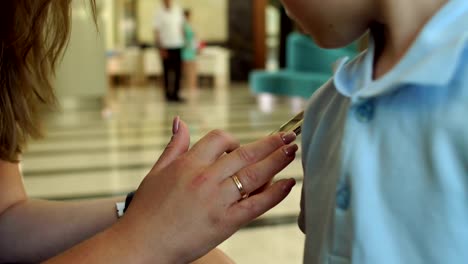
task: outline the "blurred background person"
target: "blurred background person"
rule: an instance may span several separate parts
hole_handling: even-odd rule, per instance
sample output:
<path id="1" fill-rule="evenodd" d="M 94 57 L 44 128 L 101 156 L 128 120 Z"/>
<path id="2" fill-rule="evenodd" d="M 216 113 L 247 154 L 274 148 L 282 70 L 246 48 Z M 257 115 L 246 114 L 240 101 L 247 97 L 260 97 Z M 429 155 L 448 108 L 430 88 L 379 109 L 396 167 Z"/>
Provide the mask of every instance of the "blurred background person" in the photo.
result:
<path id="1" fill-rule="evenodd" d="M 154 23 L 156 46 L 159 50 L 162 61 L 164 74 L 164 80 L 165 96 L 167 101 L 181 102 L 184 100 L 179 97 L 179 93 L 181 84 L 182 66 L 182 49 L 184 45 L 184 34 L 183 30 L 184 26 L 184 21 L 183 10 L 171 0 L 162 0 L 163 5 L 156 14 Z M 174 78 L 170 78 L 172 74 Z"/>
<path id="2" fill-rule="evenodd" d="M 192 13 L 190 9 L 185 9 L 184 12 L 185 19 L 184 28 L 185 44 L 182 52 L 182 56 L 184 65 L 184 69 L 186 81 L 187 86 L 191 92 L 195 92 L 197 89 L 197 61 L 198 43 L 195 32 L 191 23 L 191 15 Z"/>

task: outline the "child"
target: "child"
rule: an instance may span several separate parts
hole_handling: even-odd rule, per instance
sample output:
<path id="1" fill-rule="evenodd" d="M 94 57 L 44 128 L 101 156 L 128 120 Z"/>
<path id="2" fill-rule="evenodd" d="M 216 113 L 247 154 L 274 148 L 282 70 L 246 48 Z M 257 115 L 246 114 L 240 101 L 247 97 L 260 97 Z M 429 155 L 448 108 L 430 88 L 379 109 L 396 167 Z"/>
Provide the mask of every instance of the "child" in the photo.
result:
<path id="1" fill-rule="evenodd" d="M 367 0 L 349 1 L 283 0 L 288 12 L 321 46 L 332 48 L 346 45 L 370 30 L 371 37 L 369 49 L 353 60 L 341 62 L 333 79 L 327 83 L 311 98 L 306 114 L 303 139 L 303 161 L 305 176 L 299 223 L 306 236 L 304 263 L 413 264 L 448 263 L 468 263 L 468 65 L 468 0 Z"/>

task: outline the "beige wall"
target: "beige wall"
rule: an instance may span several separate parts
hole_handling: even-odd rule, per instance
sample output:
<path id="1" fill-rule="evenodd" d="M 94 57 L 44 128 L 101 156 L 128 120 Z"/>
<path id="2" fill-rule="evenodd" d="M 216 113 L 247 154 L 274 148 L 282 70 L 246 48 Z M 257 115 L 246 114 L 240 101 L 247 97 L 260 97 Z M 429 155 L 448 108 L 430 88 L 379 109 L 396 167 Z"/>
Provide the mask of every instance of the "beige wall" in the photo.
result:
<path id="1" fill-rule="evenodd" d="M 67 48 L 62 61 L 57 69 L 55 84 L 56 91 L 59 98 L 84 97 L 101 97 L 105 95 L 106 89 L 105 57 L 104 40 L 105 33 L 98 33 L 90 15 L 89 6 L 85 5 L 85 1 L 74 0 L 72 16 L 72 29 L 69 44 Z"/>
<path id="2" fill-rule="evenodd" d="M 100 12 L 102 23 L 100 26 L 100 32 L 106 40 L 105 45 L 107 49 L 114 49 L 116 46 L 116 29 L 114 25 L 116 18 L 116 6 L 114 3 L 115 0 L 100 0 Z"/>
<path id="3" fill-rule="evenodd" d="M 227 41 L 228 35 L 228 19 L 227 12 L 228 5 L 227 0 L 178 0 L 179 5 L 185 8 L 190 8 L 192 11 L 193 23 L 199 39 L 206 41 L 217 41 L 222 42 Z M 160 0 L 139 0 L 138 3 L 139 29 L 138 36 L 140 41 L 145 42 L 153 42 L 153 18 L 158 6 L 160 5 Z"/>

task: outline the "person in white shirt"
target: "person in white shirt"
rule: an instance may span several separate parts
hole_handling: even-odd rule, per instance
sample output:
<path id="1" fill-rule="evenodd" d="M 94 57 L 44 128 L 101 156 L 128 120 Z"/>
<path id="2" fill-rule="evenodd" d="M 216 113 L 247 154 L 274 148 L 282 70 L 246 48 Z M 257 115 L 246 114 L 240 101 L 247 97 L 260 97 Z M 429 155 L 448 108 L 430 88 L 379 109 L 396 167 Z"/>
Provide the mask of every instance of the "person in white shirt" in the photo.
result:
<path id="1" fill-rule="evenodd" d="M 179 92 L 181 84 L 182 68 L 182 61 L 181 54 L 184 43 L 184 35 L 183 31 L 184 21 L 184 17 L 183 10 L 171 0 L 163 0 L 162 7 L 157 11 L 154 22 L 154 28 L 157 48 L 159 49 L 163 64 L 165 96 L 167 101 L 181 102 L 184 100 L 179 97 Z M 171 72 L 174 76 L 172 83 L 171 81 Z"/>

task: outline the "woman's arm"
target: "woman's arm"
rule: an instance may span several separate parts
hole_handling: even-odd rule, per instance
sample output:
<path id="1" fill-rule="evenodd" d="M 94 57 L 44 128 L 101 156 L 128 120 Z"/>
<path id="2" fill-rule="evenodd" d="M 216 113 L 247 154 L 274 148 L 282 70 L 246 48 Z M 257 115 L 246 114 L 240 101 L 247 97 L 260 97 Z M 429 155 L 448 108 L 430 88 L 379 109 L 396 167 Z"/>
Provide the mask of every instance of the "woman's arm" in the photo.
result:
<path id="1" fill-rule="evenodd" d="M 38 262 L 85 239 L 90 238 L 50 260 L 49 263 L 156 263 L 188 263 L 209 254 L 205 261 L 210 260 L 210 256 L 225 257 L 212 250 L 241 227 L 273 207 L 288 195 L 295 183 L 293 179 L 279 181 L 266 188 L 262 188 L 280 171 L 294 160 L 298 145 L 290 144 L 295 138 L 294 134 L 276 134 L 239 148 L 238 142 L 225 132 L 214 131 L 205 136 L 189 150 L 189 130 L 186 123 L 174 121 L 174 136 L 161 157 L 142 182 L 125 216 L 117 221 L 112 200 L 69 203 L 57 203 L 38 201 L 29 201 L 26 196 L 17 165 L 0 161 L 0 262 Z M 242 182 L 242 189 L 232 181 L 233 175 Z M 241 201 L 243 190 L 254 195 Z"/>
<path id="2" fill-rule="evenodd" d="M 0 262 L 38 262 L 49 258 L 58 254 L 92 236 L 110 226 L 116 221 L 114 199 L 77 202 L 54 202 L 34 200 L 27 200 L 16 204 L 1 215 L 0 220 Z"/>
<path id="3" fill-rule="evenodd" d="M 117 221 L 115 202 L 124 201 L 124 197 L 97 200 L 66 202 L 56 202 L 27 199 L 18 166 L 17 164 L 0 161 L 0 263 L 11 262 L 37 263 L 50 258 L 64 251 L 89 238 L 109 227 Z M 214 251 L 196 263 L 230 263 L 228 258 L 219 251 Z M 118 235 L 111 232 L 103 232 L 91 245 L 89 249 L 94 250 L 103 242 L 111 236 Z M 101 247 L 109 247 L 108 242 Z"/>
<path id="4" fill-rule="evenodd" d="M 28 200 L 23 184 L 18 164 L 0 161 L 0 262 L 37 262 L 53 256 L 71 247 L 110 226 L 117 221 L 115 203 L 124 199 L 116 198 L 88 201 L 66 202 L 57 202 L 34 200 Z"/>

